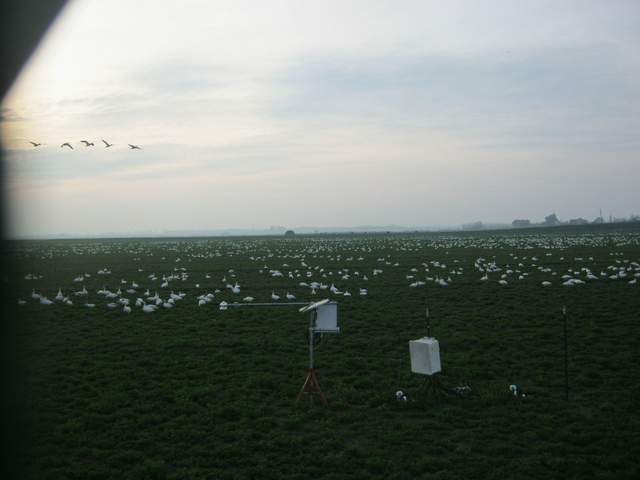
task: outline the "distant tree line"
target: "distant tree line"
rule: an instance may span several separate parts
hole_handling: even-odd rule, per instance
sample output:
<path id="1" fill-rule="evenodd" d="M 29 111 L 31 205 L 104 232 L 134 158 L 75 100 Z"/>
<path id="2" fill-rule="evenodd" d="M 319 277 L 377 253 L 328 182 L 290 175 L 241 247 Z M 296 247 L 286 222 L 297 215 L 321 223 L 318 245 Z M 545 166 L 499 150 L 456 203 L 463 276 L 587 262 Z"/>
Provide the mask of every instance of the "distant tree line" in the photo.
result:
<path id="1" fill-rule="evenodd" d="M 555 212 L 546 216 L 543 222 L 537 223 L 533 223 L 528 219 L 515 219 L 512 223 L 512 227 L 517 228 L 521 228 L 537 226 L 575 225 L 602 224 L 606 222 L 602 216 L 598 216 L 591 222 L 581 217 L 568 220 L 569 221 L 561 221 Z M 640 222 L 640 215 L 634 214 L 623 218 L 610 216 L 609 223 Z"/>

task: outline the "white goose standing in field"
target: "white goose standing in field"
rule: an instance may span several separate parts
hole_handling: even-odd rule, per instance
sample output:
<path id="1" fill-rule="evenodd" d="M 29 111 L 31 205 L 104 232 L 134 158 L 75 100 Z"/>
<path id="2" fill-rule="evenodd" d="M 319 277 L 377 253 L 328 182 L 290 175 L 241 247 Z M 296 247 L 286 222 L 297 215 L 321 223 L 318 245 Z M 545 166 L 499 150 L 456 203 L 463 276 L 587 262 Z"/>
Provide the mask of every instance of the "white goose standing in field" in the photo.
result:
<path id="1" fill-rule="evenodd" d="M 147 304 L 143 302 L 142 311 L 146 313 L 152 313 L 156 311 L 157 307 L 154 305 Z"/>
<path id="2" fill-rule="evenodd" d="M 281 296 L 277 295 L 273 290 L 271 296 L 272 300 L 277 301 L 281 298 L 279 297 Z"/>

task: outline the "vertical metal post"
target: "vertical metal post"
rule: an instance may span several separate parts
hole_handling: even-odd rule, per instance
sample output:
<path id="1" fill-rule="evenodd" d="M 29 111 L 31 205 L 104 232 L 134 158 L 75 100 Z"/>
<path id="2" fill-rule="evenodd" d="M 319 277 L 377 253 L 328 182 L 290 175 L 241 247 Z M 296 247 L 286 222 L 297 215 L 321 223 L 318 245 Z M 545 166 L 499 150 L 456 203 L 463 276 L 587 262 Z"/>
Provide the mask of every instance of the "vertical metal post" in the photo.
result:
<path id="1" fill-rule="evenodd" d="M 314 358 L 313 356 L 314 352 L 313 350 L 315 321 L 315 317 L 317 313 L 316 309 L 314 309 L 310 312 L 309 335 L 309 368 L 311 371 L 314 367 Z"/>
<path id="2" fill-rule="evenodd" d="M 431 337 L 431 328 L 429 310 L 428 305 L 426 308 L 426 313 L 427 331 L 427 337 Z"/>
<path id="3" fill-rule="evenodd" d="M 567 323 L 566 306 L 563 305 L 562 309 L 563 317 L 564 343 L 564 365 L 565 387 L 565 400 L 568 401 L 569 399 L 569 384 L 568 361 L 568 340 Z"/>

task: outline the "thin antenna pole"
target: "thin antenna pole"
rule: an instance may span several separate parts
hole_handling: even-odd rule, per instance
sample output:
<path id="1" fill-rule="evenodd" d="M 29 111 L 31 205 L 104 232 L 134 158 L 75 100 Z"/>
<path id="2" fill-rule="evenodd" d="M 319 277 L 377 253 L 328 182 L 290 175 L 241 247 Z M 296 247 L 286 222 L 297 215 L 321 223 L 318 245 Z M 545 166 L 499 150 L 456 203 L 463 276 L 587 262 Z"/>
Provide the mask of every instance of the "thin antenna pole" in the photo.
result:
<path id="1" fill-rule="evenodd" d="M 565 400 L 568 401 L 569 399 L 569 384 L 568 361 L 568 334 L 567 323 L 566 306 L 563 305 L 562 309 L 563 319 L 564 341 L 564 365 L 565 387 Z"/>

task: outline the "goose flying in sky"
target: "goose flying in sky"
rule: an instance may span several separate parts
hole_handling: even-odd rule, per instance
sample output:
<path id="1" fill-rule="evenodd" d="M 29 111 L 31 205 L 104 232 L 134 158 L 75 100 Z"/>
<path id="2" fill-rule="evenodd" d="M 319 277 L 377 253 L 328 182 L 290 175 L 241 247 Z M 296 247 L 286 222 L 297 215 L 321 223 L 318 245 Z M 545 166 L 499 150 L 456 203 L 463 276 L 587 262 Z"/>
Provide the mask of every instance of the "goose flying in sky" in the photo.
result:
<path id="1" fill-rule="evenodd" d="M 140 149 L 142 148 L 136 145 L 128 144 L 129 145 L 131 149 Z"/>
<path id="2" fill-rule="evenodd" d="M 64 143 L 60 146 L 62 148 L 66 146 L 70 148 L 70 149 L 74 149 L 73 148 L 70 143 L 66 142 Z"/>
<path id="3" fill-rule="evenodd" d="M 103 139 L 102 138 L 102 142 L 105 144 L 105 148 L 107 148 L 113 146 L 113 144 L 108 143 L 108 142 Z"/>
<path id="4" fill-rule="evenodd" d="M 33 146 L 34 147 L 38 147 L 42 145 L 42 143 L 39 143 L 31 141 L 30 142 Z"/>
<path id="5" fill-rule="evenodd" d="M 86 140 L 81 140 L 81 143 L 84 143 L 86 147 L 93 146 L 94 146 L 94 143 L 90 142 Z"/>

